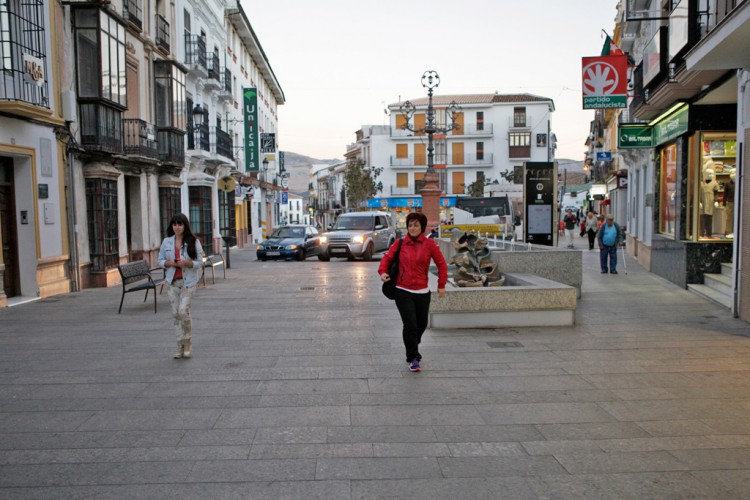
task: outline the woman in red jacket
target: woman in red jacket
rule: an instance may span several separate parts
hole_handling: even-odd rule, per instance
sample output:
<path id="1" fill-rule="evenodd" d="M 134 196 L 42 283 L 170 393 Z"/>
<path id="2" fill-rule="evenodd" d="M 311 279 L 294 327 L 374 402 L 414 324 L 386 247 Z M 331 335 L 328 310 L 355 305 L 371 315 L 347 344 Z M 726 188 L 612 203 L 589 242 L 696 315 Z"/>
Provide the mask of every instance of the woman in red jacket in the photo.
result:
<path id="1" fill-rule="evenodd" d="M 397 278 L 388 275 L 389 266 L 399 248 L 398 241 L 392 245 L 381 261 L 378 271 L 383 282 L 396 279 L 396 294 L 395 301 L 403 323 L 402 335 L 406 351 L 406 360 L 413 372 L 420 371 L 420 361 L 422 357 L 418 350 L 422 335 L 427 327 L 431 295 L 428 285 L 428 275 L 431 259 L 438 267 L 438 297 L 444 297 L 447 278 L 447 264 L 438 245 L 434 240 L 426 238 L 424 234 L 427 226 L 427 219 L 424 214 L 412 212 L 406 217 L 407 235 L 403 240 L 399 257 L 399 270 Z"/>

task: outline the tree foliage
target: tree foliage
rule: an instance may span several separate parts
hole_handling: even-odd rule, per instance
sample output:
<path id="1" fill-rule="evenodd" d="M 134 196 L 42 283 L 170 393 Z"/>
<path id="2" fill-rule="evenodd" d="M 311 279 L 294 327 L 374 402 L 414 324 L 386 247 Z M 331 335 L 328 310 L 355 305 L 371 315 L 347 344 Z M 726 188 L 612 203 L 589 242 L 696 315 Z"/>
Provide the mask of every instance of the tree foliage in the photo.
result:
<path id="1" fill-rule="evenodd" d="M 368 168 L 362 160 L 352 160 L 347 165 L 344 177 L 344 183 L 349 203 L 351 207 L 358 207 L 369 199 L 381 192 L 383 187 L 382 182 L 376 180 L 384 168 L 372 166 Z"/>

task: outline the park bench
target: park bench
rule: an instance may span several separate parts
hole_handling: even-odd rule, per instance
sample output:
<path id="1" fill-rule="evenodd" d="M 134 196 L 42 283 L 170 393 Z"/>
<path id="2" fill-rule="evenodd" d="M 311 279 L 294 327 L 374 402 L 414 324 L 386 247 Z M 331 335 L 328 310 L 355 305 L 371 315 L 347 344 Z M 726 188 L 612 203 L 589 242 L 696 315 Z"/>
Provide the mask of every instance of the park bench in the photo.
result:
<path id="1" fill-rule="evenodd" d="M 141 291 L 146 290 L 144 301 L 146 301 L 150 290 L 154 289 L 154 307 L 155 313 L 157 312 L 156 295 L 156 287 L 162 284 L 162 291 L 165 280 L 164 268 L 156 268 L 150 269 L 148 263 L 144 260 L 139 260 L 119 265 L 118 268 L 122 281 L 123 290 L 118 314 L 120 314 L 124 299 L 126 293 Z M 163 277 L 156 277 L 152 276 L 152 271 L 162 270 Z"/>
<path id="2" fill-rule="evenodd" d="M 204 256 L 203 263 L 203 270 L 202 277 L 204 288 L 206 285 L 206 269 L 209 268 L 211 269 L 212 277 L 212 283 L 215 284 L 215 278 L 214 267 L 222 267 L 223 271 L 223 277 L 226 278 L 226 268 L 224 259 L 221 254 L 213 254 L 208 256 Z"/>

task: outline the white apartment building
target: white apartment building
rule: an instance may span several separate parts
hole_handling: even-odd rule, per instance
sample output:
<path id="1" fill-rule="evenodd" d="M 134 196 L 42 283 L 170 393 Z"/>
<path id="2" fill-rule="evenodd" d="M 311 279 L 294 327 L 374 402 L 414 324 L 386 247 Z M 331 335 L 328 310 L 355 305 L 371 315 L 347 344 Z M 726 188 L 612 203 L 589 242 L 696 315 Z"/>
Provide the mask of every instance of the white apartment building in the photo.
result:
<path id="1" fill-rule="evenodd" d="M 554 140 L 550 140 L 551 134 L 551 117 L 554 107 L 553 99 L 527 94 L 475 94 L 439 96 L 433 97 L 436 125 L 446 127 L 446 107 L 453 101 L 462 108 L 455 119 L 458 128 L 445 134 L 434 136 L 434 163 L 444 195 L 441 200 L 441 218 L 448 219 L 457 197 L 465 196 L 467 186 L 481 178 L 507 183 L 515 168 L 523 166 L 524 162 L 544 162 L 554 160 Z M 406 213 L 421 206 L 421 191 L 426 170 L 428 138 L 426 134 L 403 129 L 407 117 L 399 113 L 400 103 L 389 104 L 390 126 L 364 126 L 357 133 L 357 141 L 347 148 L 346 160 L 361 159 L 366 165 L 385 167 L 378 180 L 384 184 L 381 195 L 369 201 L 369 207 L 391 211 L 398 225 L 403 226 Z M 416 109 L 409 125 L 416 130 L 423 129 L 426 123 L 427 97 L 410 100 Z"/>

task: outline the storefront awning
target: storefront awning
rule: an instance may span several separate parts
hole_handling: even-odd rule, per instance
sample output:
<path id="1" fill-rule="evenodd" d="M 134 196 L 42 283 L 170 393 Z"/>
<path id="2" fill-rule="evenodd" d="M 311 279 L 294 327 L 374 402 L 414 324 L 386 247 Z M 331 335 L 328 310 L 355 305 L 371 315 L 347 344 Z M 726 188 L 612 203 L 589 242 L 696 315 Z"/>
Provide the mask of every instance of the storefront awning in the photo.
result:
<path id="1" fill-rule="evenodd" d="M 422 200 L 421 196 L 415 196 L 411 197 L 400 197 L 374 198 L 368 201 L 368 207 L 373 208 L 405 208 L 422 207 Z M 456 207 L 456 196 L 442 196 L 440 199 L 440 207 Z"/>

